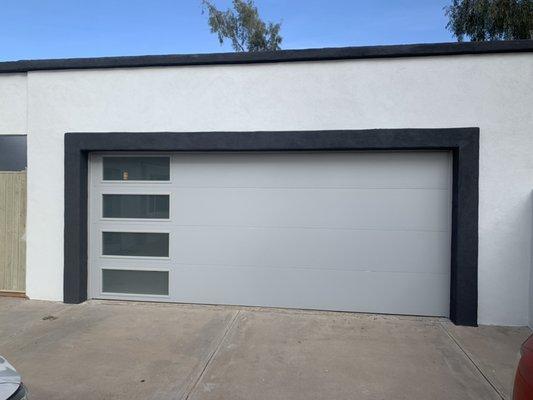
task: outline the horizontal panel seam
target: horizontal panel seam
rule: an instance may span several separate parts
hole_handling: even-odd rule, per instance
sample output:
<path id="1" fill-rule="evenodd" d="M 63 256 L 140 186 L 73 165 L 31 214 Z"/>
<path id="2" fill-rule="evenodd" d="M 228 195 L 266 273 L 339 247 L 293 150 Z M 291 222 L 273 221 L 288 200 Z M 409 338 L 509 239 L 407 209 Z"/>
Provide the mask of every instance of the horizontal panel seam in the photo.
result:
<path id="1" fill-rule="evenodd" d="M 353 269 L 337 267 L 322 267 L 300 266 L 281 266 L 267 265 L 269 266 L 252 265 L 220 264 L 198 263 L 183 263 L 168 261 L 169 264 L 178 265 L 185 267 L 189 266 L 194 267 L 236 268 L 253 269 L 268 269 L 301 270 L 332 271 L 355 272 L 382 274 L 411 274 L 428 275 L 449 276 L 450 272 L 410 271 L 382 270 L 360 269 Z M 140 271 L 151 270 L 149 266 L 144 266 L 140 267 L 134 266 L 123 266 L 123 268 L 132 268 Z M 111 269 L 116 268 L 111 266 L 101 266 L 100 269 Z"/>
<path id="2" fill-rule="evenodd" d="M 143 224 L 150 223 L 151 229 L 158 229 L 154 224 L 162 224 L 161 229 L 166 229 L 170 226 L 186 228 L 219 228 L 268 230 L 272 229 L 307 230 L 328 230 L 351 231 L 367 231 L 400 232 L 417 232 L 440 233 L 449 233 L 449 230 L 415 229 L 376 228 L 325 227 L 297 226 L 256 226 L 234 225 L 194 225 L 176 224 L 169 221 L 167 223 L 163 221 L 149 221 L 139 220 L 138 222 Z M 121 225 L 120 230 L 115 230 L 115 228 L 108 228 L 102 227 L 106 232 L 147 233 L 170 233 L 168 232 L 147 231 L 135 230 L 143 228 L 135 228 L 135 222 L 131 221 L 107 221 L 101 220 L 90 225 L 103 225 L 107 223 L 115 225 Z M 126 226 L 131 226 L 134 230 L 127 230 Z"/>
<path id="3" fill-rule="evenodd" d="M 448 187 L 375 187 L 325 186 L 292 186 L 288 187 L 282 186 L 180 186 L 172 185 L 172 189 L 250 189 L 267 190 L 271 189 L 282 190 L 422 190 L 447 191 L 451 189 Z M 115 190 L 120 189 L 124 190 L 129 189 L 134 189 L 133 185 L 110 187 L 110 184 L 104 184 L 100 185 L 94 185 L 93 187 L 98 188 L 98 187 L 109 190 Z M 160 193 L 150 193 L 148 195 L 160 195 Z M 161 191 L 168 190 L 168 188 L 161 187 Z M 129 193 L 115 193 L 118 194 L 131 194 Z M 145 189 L 145 187 L 140 187 L 137 189 Z M 105 194 L 116 194 L 114 193 L 102 193 Z M 137 195 L 137 193 L 130 193 L 133 195 Z M 161 193 L 163 195 L 167 193 Z"/>

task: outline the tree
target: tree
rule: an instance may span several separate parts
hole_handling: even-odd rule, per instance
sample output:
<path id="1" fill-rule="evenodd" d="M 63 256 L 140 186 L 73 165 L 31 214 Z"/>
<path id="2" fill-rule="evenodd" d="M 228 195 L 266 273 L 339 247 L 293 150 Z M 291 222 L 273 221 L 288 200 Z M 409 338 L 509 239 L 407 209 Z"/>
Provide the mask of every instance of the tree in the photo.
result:
<path id="1" fill-rule="evenodd" d="M 217 33 L 220 44 L 223 44 L 225 39 L 229 39 L 234 50 L 239 52 L 246 51 L 254 52 L 257 51 L 267 51 L 280 50 L 280 46 L 282 39 L 279 33 L 281 26 L 280 22 L 275 24 L 271 22 L 266 23 L 262 21 L 253 0 L 232 0 L 233 10 L 229 9 L 225 11 L 221 11 L 217 9 L 211 0 L 201 0 L 205 10 L 207 10 L 209 16 L 208 23 L 212 33 Z"/>
<path id="2" fill-rule="evenodd" d="M 533 36 L 533 0 L 453 0 L 451 5 L 445 8 L 445 13 L 449 17 L 449 21 L 446 26 L 454 35 L 458 41 L 462 41 L 466 35 L 471 41 L 501 40 L 524 39 L 531 39 Z"/>

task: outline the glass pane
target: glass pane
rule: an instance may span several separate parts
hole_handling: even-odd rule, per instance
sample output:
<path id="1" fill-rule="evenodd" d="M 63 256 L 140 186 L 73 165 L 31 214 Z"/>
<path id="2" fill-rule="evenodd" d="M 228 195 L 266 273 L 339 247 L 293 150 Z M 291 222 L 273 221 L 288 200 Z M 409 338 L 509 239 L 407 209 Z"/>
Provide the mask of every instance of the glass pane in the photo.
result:
<path id="1" fill-rule="evenodd" d="M 103 218 L 140 218 L 169 219 L 169 195 L 131 195 L 103 194 Z"/>
<path id="2" fill-rule="evenodd" d="M 134 256 L 161 257 L 169 257 L 169 233 L 151 233 L 129 232 L 103 232 L 103 255 Z"/>
<path id="3" fill-rule="evenodd" d="M 122 270 L 104 269 L 102 272 L 102 291 L 110 293 L 144 294 L 159 295 L 168 295 L 169 291 L 169 276 L 168 271 L 149 271 L 127 270 Z"/>
<path id="4" fill-rule="evenodd" d="M 124 181 L 128 180 L 139 181 L 150 180 L 161 181 L 168 181 L 170 178 L 170 157 L 103 157 L 103 179 L 106 180 Z"/>

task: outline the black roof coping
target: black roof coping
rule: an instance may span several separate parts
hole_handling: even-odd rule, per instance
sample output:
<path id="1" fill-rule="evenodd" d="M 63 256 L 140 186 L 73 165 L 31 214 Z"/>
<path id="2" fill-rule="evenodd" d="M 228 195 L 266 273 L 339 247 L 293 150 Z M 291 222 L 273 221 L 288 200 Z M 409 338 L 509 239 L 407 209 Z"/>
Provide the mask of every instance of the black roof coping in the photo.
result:
<path id="1" fill-rule="evenodd" d="M 45 59 L 39 60 L 27 60 L 0 62 L 0 73 L 11 73 L 46 70 L 124 68 L 176 66 L 214 65 L 266 63 L 366 59 L 381 58 L 415 57 L 480 54 L 533 52 L 533 40 L 516 40 L 514 41 L 468 42 L 460 42 L 425 44 L 388 45 L 353 47 L 288 50 L 261 52 L 243 52 L 221 53 L 174 55 L 156 55 L 86 58 Z"/>

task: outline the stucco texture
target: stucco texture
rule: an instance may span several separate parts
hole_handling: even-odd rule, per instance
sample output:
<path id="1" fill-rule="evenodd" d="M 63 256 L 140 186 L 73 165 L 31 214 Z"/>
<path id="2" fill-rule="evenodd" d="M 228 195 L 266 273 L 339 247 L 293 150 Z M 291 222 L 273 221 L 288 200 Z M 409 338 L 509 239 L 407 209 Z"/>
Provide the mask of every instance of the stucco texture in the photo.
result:
<path id="1" fill-rule="evenodd" d="M 27 124 L 26 112 L 27 104 L 26 89 L 27 81 L 25 72 L 15 74 L 4 74 L 0 75 L 0 135 L 7 134 L 26 134 Z"/>
<path id="2" fill-rule="evenodd" d="M 532 234 L 533 136 L 533 54 L 513 54 L 481 55 L 244 65 L 35 72 L 28 73 L 27 129 L 28 133 L 28 206 L 27 293 L 31 298 L 62 300 L 63 280 L 63 139 L 65 132 L 160 131 L 252 131 L 394 128 L 443 128 L 475 126 L 480 128 L 479 288 L 479 323 L 508 325 L 528 324 Z"/>

